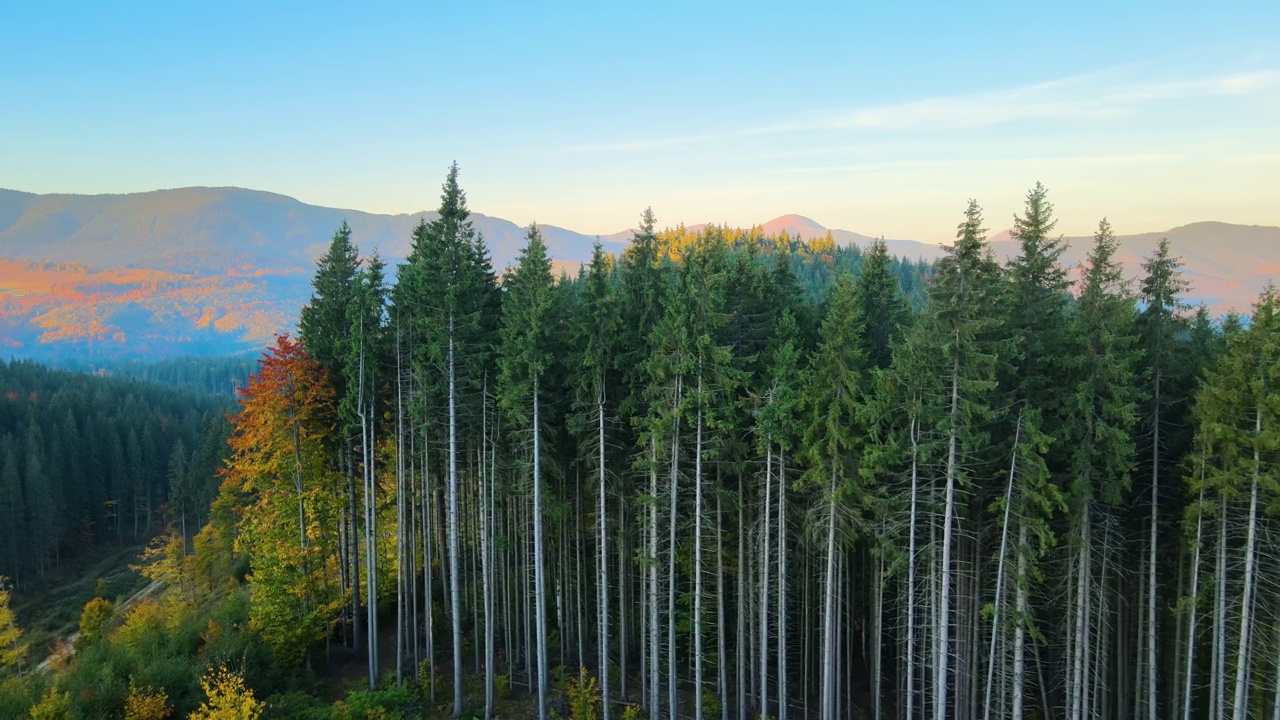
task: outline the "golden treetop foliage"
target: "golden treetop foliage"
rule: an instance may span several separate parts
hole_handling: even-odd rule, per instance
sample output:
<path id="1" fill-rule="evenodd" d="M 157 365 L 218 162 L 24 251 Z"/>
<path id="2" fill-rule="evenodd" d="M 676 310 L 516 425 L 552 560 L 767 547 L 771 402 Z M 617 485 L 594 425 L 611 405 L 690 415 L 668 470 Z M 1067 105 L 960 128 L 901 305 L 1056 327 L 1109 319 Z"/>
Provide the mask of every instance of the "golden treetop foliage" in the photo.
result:
<path id="1" fill-rule="evenodd" d="M 93 598 L 84 606 L 79 625 L 79 635 L 76 643 L 78 647 L 90 647 L 105 637 L 115 609 L 114 603 L 103 598 Z"/>
<path id="2" fill-rule="evenodd" d="M 162 688 L 155 690 L 149 688 L 139 689 L 131 678 L 130 685 L 130 692 L 125 701 L 124 714 L 125 720 L 165 720 L 170 717 L 172 710 L 166 691 Z"/>
<path id="3" fill-rule="evenodd" d="M 210 671 L 201 681 L 201 685 L 207 697 L 206 701 L 194 712 L 189 716 L 190 720 L 259 720 L 265 708 L 265 703 L 255 698 L 253 691 L 245 686 L 243 676 L 222 666 Z"/>

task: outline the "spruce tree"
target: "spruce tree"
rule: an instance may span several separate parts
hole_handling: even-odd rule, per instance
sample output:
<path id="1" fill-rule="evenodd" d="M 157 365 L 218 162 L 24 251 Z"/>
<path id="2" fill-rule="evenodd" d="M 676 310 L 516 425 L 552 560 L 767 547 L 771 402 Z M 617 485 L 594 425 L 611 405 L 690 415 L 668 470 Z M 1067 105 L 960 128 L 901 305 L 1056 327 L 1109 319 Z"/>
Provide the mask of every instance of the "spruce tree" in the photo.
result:
<path id="1" fill-rule="evenodd" d="M 872 367 L 884 370 L 890 366 L 892 358 L 892 348 L 900 336 L 904 325 L 909 320 L 910 312 L 902 296 L 898 280 L 891 272 L 891 260 L 884 241 L 875 241 L 863 258 L 863 263 L 855 285 L 857 297 L 866 326 L 866 331 L 862 340 L 862 347 Z"/>
<path id="2" fill-rule="evenodd" d="M 548 706 L 546 565 L 544 545 L 544 484 L 542 471 L 543 419 L 540 412 L 545 396 L 550 397 L 553 390 L 541 383 L 554 360 L 553 333 L 558 320 L 554 315 L 553 280 L 550 261 L 539 229 L 536 224 L 530 226 L 526 236 L 527 244 L 521 253 L 516 267 L 504 283 L 502 341 L 499 360 L 501 404 L 512 426 L 520 429 L 526 461 L 531 470 L 534 558 L 534 578 L 537 672 L 539 718 L 545 720 Z"/>
<path id="3" fill-rule="evenodd" d="M 459 513 L 459 466 L 468 453 L 460 444 L 469 438 L 462 425 L 483 403 L 471 399 L 483 385 L 485 363 L 491 353 L 493 312 L 495 300 L 494 279 L 483 241 L 474 230 L 456 163 L 450 169 L 444 183 L 438 217 L 415 228 L 411 253 L 401 268 L 394 301 L 399 319 L 408 323 L 415 339 L 414 373 L 422 385 L 426 407 L 414 410 L 419 416 L 432 412 L 432 424 L 442 428 L 447 439 L 443 474 L 446 478 L 446 532 L 449 592 L 453 641 L 454 716 L 461 716 L 463 703 L 462 656 L 461 519 Z"/>
<path id="4" fill-rule="evenodd" d="M 599 647 L 599 670 L 604 720 L 611 718 L 611 691 L 609 665 L 610 643 L 610 594 L 608 506 L 608 429 L 613 423 L 616 383 L 614 365 L 620 328 L 617 300 L 611 278 L 613 266 L 611 258 L 605 254 L 600 243 L 596 242 L 593 248 L 592 261 L 579 280 L 584 285 L 574 321 L 572 346 L 580 349 L 574 374 L 574 400 L 577 411 L 575 424 L 583 452 L 592 458 L 597 484 L 596 526 L 598 545 L 597 576 L 597 606 Z M 617 569 L 620 576 L 623 569 L 620 565 Z"/>
<path id="5" fill-rule="evenodd" d="M 1099 557 L 1095 544 L 1095 516 L 1101 514 L 1104 522 L 1126 497 L 1136 462 L 1135 431 L 1141 394 L 1137 379 L 1139 352 L 1136 334 L 1136 306 L 1123 275 L 1123 267 L 1116 257 L 1118 243 L 1107 220 L 1100 221 L 1093 247 L 1083 267 L 1082 287 L 1074 325 L 1081 349 L 1079 379 L 1066 405 L 1071 424 L 1067 437 L 1072 448 L 1068 500 L 1073 519 L 1074 606 L 1068 611 L 1068 718 L 1078 720 L 1091 712 L 1086 703 L 1091 694 L 1097 654 L 1090 651 L 1097 640 L 1097 627 L 1105 621 L 1105 598 L 1098 598 L 1099 577 L 1096 567 L 1115 562 L 1115 557 Z"/>
<path id="6" fill-rule="evenodd" d="M 1147 476 L 1150 480 L 1148 531 L 1146 539 L 1145 576 L 1146 598 L 1144 638 L 1146 651 L 1145 666 L 1147 718 L 1153 720 L 1158 716 L 1157 699 L 1157 662 L 1159 630 L 1158 603 L 1159 581 L 1158 572 L 1159 526 L 1162 481 L 1168 481 L 1168 470 L 1176 461 L 1171 445 L 1167 439 L 1178 393 L 1170 392 L 1177 378 L 1179 339 L 1186 327 L 1182 294 L 1188 285 L 1181 275 L 1179 259 L 1171 255 L 1168 240 L 1162 239 L 1155 253 L 1142 265 L 1146 273 L 1138 296 L 1145 306 L 1139 317 L 1140 342 L 1145 355 L 1145 381 L 1146 401 L 1142 410 L 1147 442 Z"/>
<path id="7" fill-rule="evenodd" d="M 837 528 L 850 526 L 852 518 L 838 518 L 844 510 L 859 514 L 858 505 L 866 505 L 869 489 L 861 485 L 860 461 L 864 440 L 862 424 L 866 374 L 869 361 L 863 349 L 865 323 L 852 280 L 845 274 L 837 278 L 821 328 L 821 342 L 809 370 L 807 385 L 807 405 L 809 420 L 804 439 L 808 468 L 805 474 L 806 483 L 817 489 L 826 538 L 823 554 L 825 565 L 822 647 L 821 719 L 835 720 L 835 681 L 837 612 L 836 566 L 837 562 Z"/>
<path id="8" fill-rule="evenodd" d="M 931 703 L 936 720 L 950 717 L 949 693 L 952 670 L 950 666 L 954 581 L 953 553 L 962 494 L 968 492 L 974 463 L 990 451 L 989 423 L 992 416 L 991 395 L 996 386 L 997 347 L 992 334 L 999 321 L 994 300 L 1003 279 L 987 247 L 980 206 L 971 200 L 957 232 L 957 239 L 937 265 L 937 272 L 930 286 L 928 307 L 912 329 L 916 351 L 910 354 L 911 361 L 904 369 L 907 387 L 925 389 L 935 382 L 942 393 L 922 393 L 921 438 L 927 440 L 924 455 L 938 458 L 941 464 L 942 496 L 941 547 L 934 550 L 939 556 L 937 609 L 931 635 L 933 679 Z"/>

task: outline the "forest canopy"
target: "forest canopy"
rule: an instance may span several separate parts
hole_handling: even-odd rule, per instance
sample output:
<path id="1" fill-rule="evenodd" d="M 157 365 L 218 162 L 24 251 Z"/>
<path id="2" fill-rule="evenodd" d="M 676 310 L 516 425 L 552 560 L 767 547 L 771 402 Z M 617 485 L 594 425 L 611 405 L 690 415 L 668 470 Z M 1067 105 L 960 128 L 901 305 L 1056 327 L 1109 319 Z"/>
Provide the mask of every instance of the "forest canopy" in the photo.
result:
<path id="1" fill-rule="evenodd" d="M 582 717 L 815 718 L 1247 717 L 1280 711 L 1277 533 L 1280 503 L 1280 296 L 1269 286 L 1247 319 L 1189 307 L 1179 262 L 1163 243 L 1135 279 L 1125 275 L 1110 224 L 1101 220 L 1085 263 L 1065 268 L 1049 192 L 1037 184 L 1013 224 L 1019 253 L 1005 264 L 991 254 L 981 207 L 971 200 L 959 216 L 955 241 L 936 264 L 891 257 L 881 241 L 859 248 L 719 227 L 661 230 L 647 209 L 630 246 L 616 258 L 600 249 L 574 275 L 556 274 L 536 223 L 516 264 L 499 273 L 472 224 L 456 164 L 445 179 L 438 218 L 416 226 L 407 260 L 390 269 L 342 224 L 319 263 L 297 334 L 277 337 L 239 394 L 217 498 L 195 495 L 198 509 L 159 481 L 172 456 L 198 466 L 204 416 L 188 407 L 181 421 L 112 395 L 110 406 L 156 419 L 133 426 L 64 401 L 45 415 L 41 369 L 10 364 L 19 392 L 9 394 L 2 480 L 72 476 L 48 470 L 50 433 L 80 433 L 108 488 L 20 497 L 57 508 L 55 530 L 13 535 L 42 552 L 13 554 L 11 576 L 29 579 L 86 523 L 95 537 L 174 522 L 184 507 L 200 533 L 150 557 L 189 607 L 165 637 L 184 637 L 201 661 L 180 679 L 133 667 L 139 687 L 163 688 L 179 712 L 196 711 L 200 687 L 258 693 L 282 717 L 328 717 L 379 704 L 394 716 L 531 714 Z M 331 706 L 305 699 L 336 664 L 368 687 Z M 214 667 L 242 651 L 238 675 Z M 106 496 L 132 511 L 101 515 Z"/>

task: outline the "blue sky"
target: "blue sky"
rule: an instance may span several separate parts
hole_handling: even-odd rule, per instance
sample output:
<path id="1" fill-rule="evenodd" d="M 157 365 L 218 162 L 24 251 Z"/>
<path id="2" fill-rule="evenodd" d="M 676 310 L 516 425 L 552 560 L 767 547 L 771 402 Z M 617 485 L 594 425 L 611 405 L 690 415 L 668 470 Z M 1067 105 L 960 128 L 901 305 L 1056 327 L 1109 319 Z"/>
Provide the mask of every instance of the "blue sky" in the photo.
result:
<path id="1" fill-rule="evenodd" d="M 980 200 L 993 230 L 1003 229 L 1035 181 L 1048 185 L 1066 234 L 1088 233 L 1105 214 L 1121 233 L 1164 229 L 1200 219 L 1280 225 L 1280 3 L 914 3 L 579 3 L 371 3 L 318 7 L 303 3 L 9 3 L 0 10 L 0 187 L 39 192 L 126 192 L 193 185 L 232 185 L 280 192 L 312 203 L 381 212 L 408 212 L 434 207 L 447 163 L 458 160 L 473 209 L 523 223 L 533 220 L 597 234 L 624 229 L 650 204 L 663 224 L 715 221 L 744 226 L 794 211 L 826 225 L 874 235 L 932 241 L 950 239 L 968 197 Z"/>

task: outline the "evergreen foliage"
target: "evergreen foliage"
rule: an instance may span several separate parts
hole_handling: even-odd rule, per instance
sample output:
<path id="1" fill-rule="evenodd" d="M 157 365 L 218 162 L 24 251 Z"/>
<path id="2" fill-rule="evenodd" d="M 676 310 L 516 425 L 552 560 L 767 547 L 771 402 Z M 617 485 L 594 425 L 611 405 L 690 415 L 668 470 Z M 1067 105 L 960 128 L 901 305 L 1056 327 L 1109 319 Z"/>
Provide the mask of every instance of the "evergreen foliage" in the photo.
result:
<path id="1" fill-rule="evenodd" d="M 175 713 L 268 712 L 284 717 L 518 716 L 519 708 L 590 716 L 823 718 L 1252 717 L 1280 711 L 1276 608 L 1280 561 L 1280 332 L 1274 288 L 1264 293 L 1249 320 L 1187 311 L 1177 261 L 1162 244 L 1134 290 L 1105 219 L 1081 268 L 1066 268 L 1047 191 L 1037 184 L 1013 225 L 1018 254 L 1004 265 L 991 252 L 980 206 L 971 200 L 946 255 L 933 265 L 890 257 L 882 241 L 863 249 L 715 226 L 661 230 L 647 209 L 630 247 L 614 259 L 596 247 L 589 265 L 557 278 L 539 227 L 530 225 L 519 261 L 498 280 L 469 216 L 456 165 L 447 172 L 437 220 L 419 224 L 392 285 L 377 255 L 361 256 L 345 224 L 320 262 L 298 341 L 281 336 L 242 389 L 221 490 L 209 503 L 214 462 L 202 401 L 113 379 L 57 378 L 103 399 L 87 405 L 59 396 L 49 372 L 22 363 L 0 367 L 11 390 L 0 405 L 0 568 L 31 584 L 88 525 L 87 545 L 121 536 L 167 506 L 172 525 L 143 559 L 145 576 L 170 583 L 161 597 L 116 614 L 99 602 L 99 626 L 48 689 L 33 679 L 0 691 L 0 709 L 47 704 L 98 717 L 170 703 Z M 368 684 L 331 707 L 310 697 L 352 658 L 368 661 Z M 0 653 L 21 645 L 0 614 Z M 216 673 L 230 660 L 243 674 Z"/>

